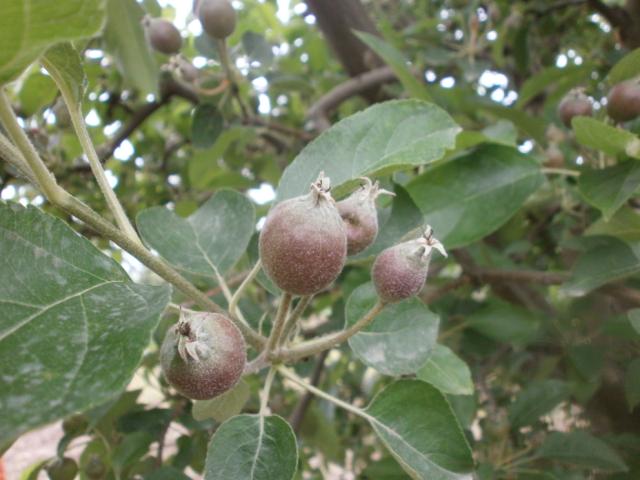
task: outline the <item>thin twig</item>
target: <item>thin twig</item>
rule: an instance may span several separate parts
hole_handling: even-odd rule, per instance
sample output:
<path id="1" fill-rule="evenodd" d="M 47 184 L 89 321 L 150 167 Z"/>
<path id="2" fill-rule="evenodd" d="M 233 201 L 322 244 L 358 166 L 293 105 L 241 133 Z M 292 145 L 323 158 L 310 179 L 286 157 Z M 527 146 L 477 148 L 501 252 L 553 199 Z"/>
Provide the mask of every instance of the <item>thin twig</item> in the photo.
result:
<path id="1" fill-rule="evenodd" d="M 281 365 L 277 370 L 281 375 L 315 395 L 320 397 L 356 415 L 371 421 L 371 420 L 375 420 L 363 410 L 349 403 L 343 401 L 317 388 L 301 378 L 292 370 Z"/>
<path id="2" fill-rule="evenodd" d="M 287 314 L 288 314 L 292 299 L 292 295 L 286 292 L 281 295 L 280 302 L 272 330 L 266 344 L 265 351 L 267 358 L 270 358 L 281 336 Z"/>
<path id="3" fill-rule="evenodd" d="M 236 315 L 238 304 L 241 297 L 248 285 L 252 282 L 259 272 L 261 267 L 261 262 L 262 261 L 258 260 L 252 269 L 251 269 L 229 301 L 228 309 L 231 315 Z"/>
<path id="4" fill-rule="evenodd" d="M 566 176 L 579 177 L 580 175 L 580 171 L 568 169 L 558 168 L 545 167 L 541 169 L 541 170 L 543 174 L 553 174 Z"/>
<path id="5" fill-rule="evenodd" d="M 88 131 L 83 116 L 80 102 L 75 98 L 73 93 L 68 87 L 63 74 L 55 64 L 51 64 L 44 56 L 41 61 L 57 85 L 70 115 L 71 121 L 77 136 L 88 160 L 93 174 L 104 197 L 108 206 L 112 213 L 119 228 L 134 241 L 141 244 L 141 240 L 127 216 L 122 206 L 110 185 L 105 172 L 99 159 Z"/>
<path id="6" fill-rule="evenodd" d="M 263 388 L 260 395 L 261 402 L 260 403 L 260 408 L 259 412 L 260 416 L 265 416 L 267 413 L 267 409 L 270 391 L 272 384 L 276 371 L 276 369 L 272 367 L 269 371 L 265 380 Z"/>
<path id="7" fill-rule="evenodd" d="M 240 95 L 240 92 L 234 68 L 229 57 L 229 53 L 225 39 L 220 39 L 216 41 L 219 53 L 221 63 L 225 72 L 230 85 L 231 92 L 240 107 L 243 119 L 248 120 L 251 118 L 249 111 Z"/>
<path id="8" fill-rule="evenodd" d="M 288 361 L 292 361 L 319 353 L 323 351 L 331 348 L 347 340 L 371 323 L 378 314 L 383 310 L 384 306 L 382 302 L 378 301 L 365 315 L 347 329 L 322 336 L 306 342 L 302 342 L 289 348 L 282 349 L 274 358 L 279 360 Z"/>
<path id="9" fill-rule="evenodd" d="M 51 202 L 62 206 L 68 204 L 70 195 L 58 185 L 54 177 L 43 162 L 35 148 L 19 124 L 13 110 L 10 102 L 3 88 L 0 87 L 0 118 L 9 136 L 17 148 L 21 153 L 22 160 L 15 160 L 17 166 L 21 162 L 28 166 L 36 180 L 37 184 L 44 194 Z"/>
<path id="10" fill-rule="evenodd" d="M 310 295 L 301 298 L 287 319 L 285 323 L 281 337 L 277 345 L 282 345 L 286 343 L 289 337 L 290 332 L 296 325 L 298 320 L 304 311 L 311 301 L 314 295 Z"/>
<path id="11" fill-rule="evenodd" d="M 10 164 L 33 185 L 37 188 L 39 188 L 38 183 L 31 169 L 23 159 L 21 154 L 11 142 L 0 132 L 0 158 L 5 160 Z"/>
<path id="12" fill-rule="evenodd" d="M 315 124 L 315 129 L 320 131 L 325 130 L 331 125 L 328 119 L 329 113 L 344 101 L 373 87 L 396 80 L 396 76 L 389 66 L 383 66 L 354 77 L 335 87 L 316 101 L 307 111 L 307 119 L 312 120 Z"/>
<path id="13" fill-rule="evenodd" d="M 301 397 L 289 418 L 289 422 L 297 435 L 300 430 L 304 417 L 311 403 L 313 396 L 311 392 L 307 391 L 304 396 Z M 317 387 L 319 385 L 325 365 L 325 360 L 330 350 L 324 350 L 318 357 L 310 380 L 310 384 Z"/>

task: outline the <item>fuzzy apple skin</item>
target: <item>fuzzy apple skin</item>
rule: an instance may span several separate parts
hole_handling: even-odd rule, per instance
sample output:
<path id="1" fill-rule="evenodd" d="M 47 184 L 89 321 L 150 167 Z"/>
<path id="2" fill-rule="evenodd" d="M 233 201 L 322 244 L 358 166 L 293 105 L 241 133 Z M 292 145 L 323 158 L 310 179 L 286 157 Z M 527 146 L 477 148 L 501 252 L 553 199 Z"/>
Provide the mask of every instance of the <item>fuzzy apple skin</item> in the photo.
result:
<path id="1" fill-rule="evenodd" d="M 421 255 L 416 253 L 419 246 L 412 241 L 390 247 L 380 253 L 376 259 L 372 268 L 372 279 L 380 300 L 384 303 L 394 303 L 414 296 L 420 292 L 426 281 L 428 269 L 428 262 L 421 261 Z"/>
<path id="2" fill-rule="evenodd" d="M 570 128 L 572 119 L 577 116 L 592 116 L 593 110 L 592 105 L 588 97 L 581 92 L 571 92 L 560 102 L 558 109 L 558 114 L 564 125 Z"/>
<path id="3" fill-rule="evenodd" d="M 179 52 L 182 46 L 182 38 L 177 28 L 169 21 L 162 19 L 150 19 L 147 28 L 147 33 L 151 46 L 157 51 L 169 55 L 174 54 Z"/>
<path id="4" fill-rule="evenodd" d="M 235 29 L 236 21 L 236 13 L 232 6 L 228 0 L 201 0 L 194 5 L 203 28 L 208 35 L 216 39 L 223 39 L 231 35 Z"/>
<path id="5" fill-rule="evenodd" d="M 195 400 L 203 400 L 215 397 L 227 391 L 238 383 L 246 363 L 246 347 L 241 333 L 231 320 L 221 314 L 202 312 L 191 312 L 182 314 L 179 322 L 168 330 L 160 352 L 161 366 L 166 379 L 182 395 Z"/>
<path id="6" fill-rule="evenodd" d="M 640 115 L 640 77 L 635 79 L 624 81 L 612 87 L 607 98 L 607 113 L 612 119 L 618 122 L 625 122 L 633 119 Z"/>
<path id="7" fill-rule="evenodd" d="M 344 222 L 347 235 L 347 255 L 354 255 L 364 250 L 374 242 L 377 236 L 379 228 L 377 212 L 375 202 L 376 198 L 382 193 L 394 195 L 392 193 L 380 189 L 378 183 L 372 183 L 370 179 L 363 177 L 364 183 L 360 188 L 345 199 L 336 204 L 340 215 Z"/>
<path id="8" fill-rule="evenodd" d="M 427 277 L 430 260 L 434 249 L 438 251 L 444 256 L 448 255 L 441 243 L 432 236 L 432 231 L 429 226 L 423 237 L 395 245 L 386 249 L 380 253 L 374 262 L 371 276 L 379 298 L 384 303 L 394 303 L 417 295 L 423 287 Z"/>
<path id="9" fill-rule="evenodd" d="M 309 194 L 284 201 L 273 208 L 269 213 L 260 235 L 259 244 L 260 256 L 264 270 L 271 280 L 282 290 L 294 295 L 309 295 L 314 294 L 328 287 L 339 275 L 345 264 L 347 252 L 347 236 L 342 220 L 335 205 L 328 192 L 320 192 L 313 189 Z"/>

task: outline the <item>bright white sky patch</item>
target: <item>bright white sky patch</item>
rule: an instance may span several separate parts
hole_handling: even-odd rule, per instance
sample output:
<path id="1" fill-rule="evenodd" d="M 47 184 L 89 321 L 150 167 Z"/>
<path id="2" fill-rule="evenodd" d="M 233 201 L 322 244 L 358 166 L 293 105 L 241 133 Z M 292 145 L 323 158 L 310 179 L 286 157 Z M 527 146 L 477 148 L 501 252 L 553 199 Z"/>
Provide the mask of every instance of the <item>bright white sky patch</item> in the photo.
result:
<path id="1" fill-rule="evenodd" d="M 0 199 L 5 200 L 5 201 L 14 199 L 17 193 L 16 188 L 12 185 L 8 185 L 2 190 Z"/>
<path id="2" fill-rule="evenodd" d="M 530 140 L 525 140 L 519 147 L 518 145 L 518 150 L 522 153 L 530 153 L 533 148 L 533 142 Z"/>
<path id="3" fill-rule="evenodd" d="M 494 71 L 489 70 L 485 70 L 479 78 L 479 84 L 486 88 L 496 87 L 506 88 L 508 84 L 508 79 L 504 74 Z"/>
<path id="4" fill-rule="evenodd" d="M 563 54 L 559 54 L 556 60 L 556 66 L 559 68 L 565 68 L 568 62 L 567 56 Z"/>
<path id="5" fill-rule="evenodd" d="M 105 171 L 105 175 L 109 184 L 112 189 L 116 187 L 118 183 L 118 179 L 111 170 L 107 169 Z"/>
<path id="6" fill-rule="evenodd" d="M 440 85 L 444 88 L 452 88 L 455 84 L 455 79 L 452 77 L 445 77 L 440 81 Z"/>
<path id="7" fill-rule="evenodd" d="M 291 16 L 290 7 L 290 0 L 277 0 L 278 8 L 276 14 L 279 20 L 285 24 L 289 22 Z"/>
<path id="8" fill-rule="evenodd" d="M 123 122 L 117 121 L 105 126 L 103 130 L 104 134 L 108 136 L 112 135 L 121 127 L 122 123 Z"/>
<path id="9" fill-rule="evenodd" d="M 95 127 L 99 125 L 100 125 L 100 119 L 95 110 L 93 108 L 85 118 L 85 121 L 88 126 Z"/>
<path id="10" fill-rule="evenodd" d="M 258 188 L 249 189 L 247 193 L 250 199 L 256 203 L 260 205 L 268 203 L 275 199 L 275 191 L 272 185 L 266 183 L 262 183 Z"/>
<path id="11" fill-rule="evenodd" d="M 115 151 L 114 156 L 117 160 L 126 161 L 130 159 L 134 152 L 134 148 L 130 141 L 125 139 Z"/>

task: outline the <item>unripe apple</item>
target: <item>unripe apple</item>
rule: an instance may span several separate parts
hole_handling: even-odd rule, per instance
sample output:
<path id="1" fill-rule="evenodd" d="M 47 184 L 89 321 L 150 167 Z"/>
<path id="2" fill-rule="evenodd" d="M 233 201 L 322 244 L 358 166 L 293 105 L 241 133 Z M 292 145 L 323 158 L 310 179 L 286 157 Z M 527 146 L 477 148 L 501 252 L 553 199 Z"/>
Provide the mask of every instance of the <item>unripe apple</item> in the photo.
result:
<path id="1" fill-rule="evenodd" d="M 347 247 L 347 255 L 353 255 L 359 253 L 372 244 L 376 239 L 378 232 L 378 218 L 375 203 L 376 198 L 381 194 L 387 194 L 394 195 L 393 193 L 380 188 L 378 182 L 373 183 L 369 178 L 362 177 L 364 183 L 360 188 L 345 199 L 337 203 L 337 207 L 346 229 L 348 246 Z"/>
<path id="2" fill-rule="evenodd" d="M 625 122 L 633 119 L 640 115 L 640 76 L 636 78 L 622 82 L 616 85 L 611 89 L 607 98 L 607 113 L 612 119 L 618 122 Z"/>
<path id="3" fill-rule="evenodd" d="M 442 244 L 434 238 L 432 229 L 428 227 L 423 235 L 419 238 L 398 244 L 388 248 L 379 254 L 372 267 L 372 279 L 379 298 L 384 303 L 394 303 L 415 296 L 424 286 L 432 253 L 436 250 L 446 257 L 446 252 Z"/>
<path id="4" fill-rule="evenodd" d="M 160 352 L 161 366 L 166 379 L 178 392 L 191 399 L 200 400 L 213 398 L 232 388 L 239 380 L 244 369 L 246 361 L 246 349 L 244 339 L 238 329 L 228 317 L 216 313 L 183 311 L 177 324 L 168 330 Z"/>
<path id="5" fill-rule="evenodd" d="M 228 0 L 201 0 L 193 5 L 204 30 L 211 37 L 217 39 L 223 39 L 231 35 L 235 29 L 236 21 L 236 13 L 232 6 Z"/>
<path id="6" fill-rule="evenodd" d="M 566 127 L 571 127 L 571 120 L 577 116 L 591 116 L 593 111 L 591 102 L 581 89 L 574 89 L 567 94 L 560 103 L 558 107 L 558 115 Z"/>
<path id="7" fill-rule="evenodd" d="M 260 256 L 264 270 L 271 280 L 283 291 L 296 295 L 309 295 L 314 294 L 328 287 L 338 276 L 344 267 L 347 251 L 347 237 L 345 228 L 334 201 L 329 192 L 330 186 L 329 179 L 320 174 L 318 180 L 312 184 L 308 194 L 297 197 L 281 202 L 269 212 L 259 238 L 259 246 Z"/>
<path id="8" fill-rule="evenodd" d="M 175 54 L 179 52 L 182 46 L 182 38 L 178 29 L 170 22 L 164 19 L 158 18 L 147 18 L 144 21 L 149 42 L 153 49 L 161 53 L 169 55 Z"/>
<path id="9" fill-rule="evenodd" d="M 58 458 L 49 463 L 45 468 L 45 470 L 50 480 L 73 480 L 76 476 L 78 472 L 78 467 L 75 461 L 67 456 L 63 458 Z"/>

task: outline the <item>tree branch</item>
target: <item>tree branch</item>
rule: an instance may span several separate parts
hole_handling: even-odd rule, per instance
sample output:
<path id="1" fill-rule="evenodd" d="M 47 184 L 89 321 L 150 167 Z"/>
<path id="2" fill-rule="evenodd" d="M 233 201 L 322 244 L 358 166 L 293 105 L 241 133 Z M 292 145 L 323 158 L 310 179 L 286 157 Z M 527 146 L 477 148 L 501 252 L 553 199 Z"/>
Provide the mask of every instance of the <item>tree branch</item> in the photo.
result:
<path id="1" fill-rule="evenodd" d="M 307 115 L 307 119 L 313 122 L 316 130 L 323 131 L 331 126 L 327 116 L 344 101 L 354 96 L 362 93 L 370 89 L 396 80 L 396 77 L 391 68 L 387 66 L 383 66 L 354 77 L 335 87 L 326 94 L 319 98 L 309 109 Z"/>
<path id="2" fill-rule="evenodd" d="M 300 399 L 290 416 L 289 421 L 296 435 L 298 435 L 300 431 L 304 417 L 313 398 L 313 394 L 307 391 Z M 325 361 L 328 354 L 329 350 L 324 350 L 318 357 L 309 383 L 314 386 L 318 386 L 320 382 L 325 365 Z"/>
<path id="3" fill-rule="evenodd" d="M 299 343 L 289 348 L 285 348 L 277 351 L 273 358 L 274 360 L 293 361 L 322 352 L 342 343 L 357 333 L 371 323 L 378 314 L 383 310 L 385 305 L 379 300 L 366 314 L 350 327 L 343 330 L 321 336 L 308 341 Z"/>
<path id="4" fill-rule="evenodd" d="M 632 1 L 627 2 L 627 8 L 607 4 L 601 0 L 588 0 L 589 6 L 607 20 L 611 25 L 619 31 L 621 41 L 627 48 L 632 49 L 636 48 L 640 46 L 640 11 Z"/>
<path id="5" fill-rule="evenodd" d="M 359 0 L 306 0 L 307 5 L 316 18 L 318 26 L 341 63 L 350 76 L 356 76 L 365 72 L 374 67 L 383 65 L 381 61 L 353 32 L 355 30 L 367 32 L 375 35 L 379 34 L 366 9 Z M 377 89 L 373 89 L 373 93 L 368 91 L 367 97 L 372 101 Z"/>
<path id="6" fill-rule="evenodd" d="M 138 128 L 154 113 L 169 102 L 169 98 L 158 101 L 155 101 L 145 104 L 133 113 L 127 124 L 123 125 L 115 134 L 113 139 L 109 143 L 98 148 L 100 161 L 103 163 L 109 159 L 120 145 L 125 140 Z"/>

